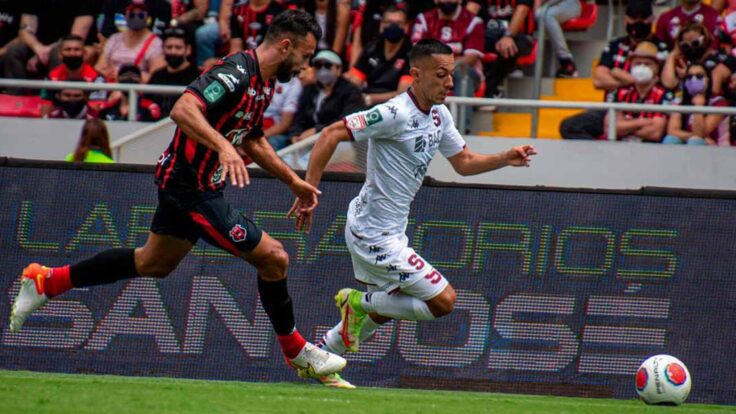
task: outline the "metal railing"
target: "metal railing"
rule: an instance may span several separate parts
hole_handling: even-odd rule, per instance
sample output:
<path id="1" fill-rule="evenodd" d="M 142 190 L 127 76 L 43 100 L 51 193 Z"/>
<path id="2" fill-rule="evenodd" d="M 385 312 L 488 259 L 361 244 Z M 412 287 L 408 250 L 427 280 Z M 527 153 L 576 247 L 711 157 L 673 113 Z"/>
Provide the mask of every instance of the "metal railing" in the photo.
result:
<path id="1" fill-rule="evenodd" d="M 680 113 L 711 114 L 716 114 L 732 116 L 736 115 L 736 107 L 719 107 L 697 106 L 638 104 L 570 101 L 546 101 L 523 99 L 502 99 L 455 97 L 447 97 L 446 102 L 457 123 L 458 107 L 462 105 L 510 107 L 521 108 L 532 108 L 536 111 L 541 108 L 607 110 L 608 114 L 607 136 L 608 140 L 616 140 L 616 111 L 641 112 Z M 537 131 L 533 131 L 531 138 L 538 138 Z"/>
<path id="2" fill-rule="evenodd" d="M 617 111 L 679 113 L 718 114 L 736 116 L 736 107 L 713 107 L 614 103 L 596 102 L 562 101 L 543 101 L 531 99 L 505 99 L 462 97 L 447 97 L 446 102 L 457 125 L 461 125 L 462 120 L 458 117 L 460 107 L 471 106 L 491 106 L 533 109 L 547 108 L 560 109 L 582 109 L 605 110 L 609 112 L 608 129 L 608 137 L 611 141 L 616 139 L 616 128 L 615 117 Z M 105 90 L 128 90 L 131 97 L 135 96 L 139 93 L 147 93 L 171 95 L 181 94 L 185 87 L 173 86 L 133 84 L 107 84 L 99 83 L 37 81 L 13 79 L 0 79 L 0 87 L 17 87 L 37 89 L 62 89 Z M 158 129 L 169 122 L 161 121 L 133 134 L 116 141 L 116 147 L 146 135 L 146 131 Z M 539 134 L 533 133 L 530 138 L 537 138 Z M 132 104 L 129 112 L 133 113 L 134 109 Z"/>
<path id="3" fill-rule="evenodd" d="M 173 86 L 138 84 L 102 83 L 70 82 L 68 81 L 50 81 L 36 80 L 14 79 L 0 79 L 0 87 L 7 87 L 44 90 L 45 89 L 77 89 L 91 91 L 127 91 L 129 94 L 129 107 L 128 120 L 133 121 L 137 120 L 137 97 L 138 93 L 146 93 L 164 95 L 177 95 L 182 93 L 185 87 L 183 86 Z"/>
<path id="4" fill-rule="evenodd" d="M 532 95 L 532 100 L 537 100 L 541 97 L 542 80 L 542 76 L 544 61 L 546 37 L 546 17 L 550 7 L 561 2 L 563 0 L 553 0 L 542 5 L 540 12 L 541 17 L 538 24 L 537 43 L 537 53 L 535 58 L 534 73 L 534 81 Z M 608 0 L 608 6 L 607 38 L 609 42 L 613 36 L 614 24 L 614 16 L 618 13 L 614 7 L 613 0 Z M 531 136 L 538 137 L 539 117 L 539 111 L 536 107 L 532 113 Z M 535 12 L 532 9 L 531 13 Z"/>

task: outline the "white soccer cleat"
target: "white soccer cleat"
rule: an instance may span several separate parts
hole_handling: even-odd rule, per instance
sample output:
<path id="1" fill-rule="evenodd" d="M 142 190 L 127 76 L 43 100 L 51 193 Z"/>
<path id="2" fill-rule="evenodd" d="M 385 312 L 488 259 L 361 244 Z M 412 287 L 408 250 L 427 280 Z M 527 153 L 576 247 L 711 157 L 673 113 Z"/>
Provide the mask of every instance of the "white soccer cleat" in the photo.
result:
<path id="1" fill-rule="evenodd" d="M 340 371 L 346 366 L 347 362 L 344 358 L 335 354 L 326 351 L 318 347 L 311 343 L 307 342 L 306 344 L 295 358 L 289 360 L 289 363 L 296 368 L 306 370 L 310 375 L 321 376 L 326 376 Z"/>
<path id="2" fill-rule="evenodd" d="M 313 379 L 318 381 L 327 387 L 333 388 L 346 389 L 354 389 L 357 387 L 352 384 L 343 378 L 337 373 L 321 376 L 313 374 L 308 370 L 304 369 L 298 369 L 298 376 L 305 379 Z"/>
<path id="3" fill-rule="evenodd" d="M 19 332 L 24 323 L 33 312 L 47 303 L 48 299 L 43 289 L 45 280 L 49 276 L 50 269 L 36 263 L 32 263 L 24 269 L 21 278 L 21 287 L 13 303 L 10 319 L 10 332 Z"/>

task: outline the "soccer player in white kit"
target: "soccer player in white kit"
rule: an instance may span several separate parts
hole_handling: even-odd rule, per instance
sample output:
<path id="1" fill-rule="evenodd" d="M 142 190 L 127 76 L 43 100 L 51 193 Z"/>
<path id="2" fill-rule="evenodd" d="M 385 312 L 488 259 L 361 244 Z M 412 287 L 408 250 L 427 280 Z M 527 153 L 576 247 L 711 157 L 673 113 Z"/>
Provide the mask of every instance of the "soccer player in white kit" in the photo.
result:
<path id="1" fill-rule="evenodd" d="M 507 166 L 529 166 L 530 157 L 537 153 L 532 145 L 518 146 L 504 152 L 488 155 L 476 153 L 468 149 L 447 108 L 443 103 L 448 93 L 453 90 L 454 59 L 452 49 L 437 40 L 427 39 L 416 43 L 409 54 L 413 85 L 408 91 L 370 109 L 350 115 L 324 129 L 311 154 L 305 181 L 317 187 L 325 167 L 340 141 L 368 141 L 366 180 L 358 196 L 350 202 L 345 233 L 346 243 L 351 256 L 356 279 L 369 287 L 367 293 L 347 288 L 339 291 L 335 298 L 341 313 L 341 321 L 324 336 L 322 348 L 339 355 L 349 351 L 358 351 L 359 343 L 370 337 L 380 325 L 392 319 L 409 320 L 430 320 L 449 314 L 453 309 L 456 297 L 454 289 L 443 275 L 409 246 L 405 233 L 411 204 L 422 183 L 429 164 L 438 150 L 447 158 L 455 171 L 462 175 L 473 175 Z M 312 212 L 297 199 L 288 216 L 296 215 L 298 229 L 310 229 Z M 330 387 L 355 388 L 337 374 L 315 378 Z"/>

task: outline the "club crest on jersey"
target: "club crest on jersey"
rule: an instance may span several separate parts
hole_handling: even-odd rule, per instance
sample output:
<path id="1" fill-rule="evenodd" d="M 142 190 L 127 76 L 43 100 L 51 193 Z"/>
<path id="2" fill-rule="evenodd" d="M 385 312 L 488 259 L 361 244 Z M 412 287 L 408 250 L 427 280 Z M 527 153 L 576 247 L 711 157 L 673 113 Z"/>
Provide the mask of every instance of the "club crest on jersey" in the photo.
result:
<path id="1" fill-rule="evenodd" d="M 437 109 L 435 108 L 433 108 L 431 112 L 431 116 L 433 120 L 435 126 L 439 127 L 441 124 L 441 118 Z"/>
<path id="2" fill-rule="evenodd" d="M 379 109 L 374 109 L 366 114 L 366 125 L 369 126 L 383 121 L 383 119 Z"/>
<path id="3" fill-rule="evenodd" d="M 239 81 L 234 75 L 230 74 L 220 73 L 217 77 L 223 81 L 230 92 L 234 92 L 236 87 L 239 83 Z"/>
<path id="4" fill-rule="evenodd" d="M 206 100 L 211 103 L 215 103 L 221 99 L 225 95 L 225 90 L 223 86 L 217 81 L 213 81 L 205 88 L 203 93 Z"/>
<path id="5" fill-rule="evenodd" d="M 362 115 L 354 115 L 346 118 L 346 124 L 347 128 L 354 131 L 357 130 L 363 130 L 366 126 L 366 118 Z"/>
<path id="6" fill-rule="evenodd" d="M 230 238 L 235 242 L 241 242 L 246 239 L 247 235 L 247 233 L 246 229 L 241 226 L 240 224 L 236 224 L 229 232 Z"/>

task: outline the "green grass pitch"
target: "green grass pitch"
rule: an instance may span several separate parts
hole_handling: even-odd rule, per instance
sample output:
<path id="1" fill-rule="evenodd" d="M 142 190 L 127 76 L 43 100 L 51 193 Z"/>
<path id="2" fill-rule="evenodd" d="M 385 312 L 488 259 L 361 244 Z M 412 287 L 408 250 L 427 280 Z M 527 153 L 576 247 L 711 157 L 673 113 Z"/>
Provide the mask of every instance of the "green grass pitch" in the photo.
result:
<path id="1" fill-rule="evenodd" d="M 398 389 L 360 388 L 356 390 L 337 390 L 301 383 L 256 383 L 87 375 L 50 374 L 0 370 L 0 413 L 67 413 L 72 414 L 95 413 L 204 413 L 334 413 L 338 414 L 367 413 L 397 413 L 401 414 L 454 413 L 472 414 L 481 413 L 543 414 L 548 413 L 581 414 L 661 413 L 678 414 L 705 413 L 736 413 L 736 407 L 690 404 L 677 407 L 651 407 L 634 400 L 616 400 L 463 392 Z"/>

